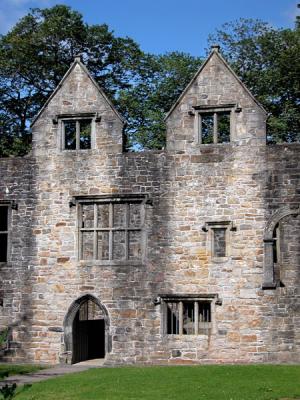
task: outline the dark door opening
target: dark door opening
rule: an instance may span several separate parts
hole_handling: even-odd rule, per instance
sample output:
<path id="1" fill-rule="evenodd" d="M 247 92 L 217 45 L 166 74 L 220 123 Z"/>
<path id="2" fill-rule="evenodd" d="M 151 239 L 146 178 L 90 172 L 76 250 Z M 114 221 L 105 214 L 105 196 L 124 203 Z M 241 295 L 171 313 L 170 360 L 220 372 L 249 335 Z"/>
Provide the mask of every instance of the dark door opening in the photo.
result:
<path id="1" fill-rule="evenodd" d="M 101 311 L 97 305 L 89 300 L 81 305 L 74 319 L 72 328 L 73 344 L 73 358 L 72 362 L 75 363 L 92 359 L 105 357 L 105 322 L 104 318 L 101 318 Z"/>

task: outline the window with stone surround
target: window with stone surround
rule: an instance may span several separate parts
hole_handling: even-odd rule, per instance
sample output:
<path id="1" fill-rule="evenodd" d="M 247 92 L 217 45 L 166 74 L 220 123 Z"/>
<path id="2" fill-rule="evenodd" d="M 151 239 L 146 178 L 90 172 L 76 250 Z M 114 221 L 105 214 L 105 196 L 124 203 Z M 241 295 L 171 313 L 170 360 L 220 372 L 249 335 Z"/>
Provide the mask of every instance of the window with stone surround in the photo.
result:
<path id="1" fill-rule="evenodd" d="M 7 204 L 0 204 L 0 262 L 7 262 L 8 260 L 9 235 L 9 221 L 10 215 L 9 210 L 9 205 Z"/>
<path id="2" fill-rule="evenodd" d="M 92 119 L 85 119 L 68 119 L 62 121 L 63 127 L 63 149 L 68 150 L 82 150 L 91 148 L 91 141 Z"/>
<path id="3" fill-rule="evenodd" d="M 230 142 L 232 134 L 232 129 L 233 111 L 238 112 L 241 110 L 233 104 L 228 105 L 212 106 L 200 106 L 194 107 L 196 114 L 195 123 L 196 139 L 199 144 L 209 144 L 226 143 Z"/>
<path id="4" fill-rule="evenodd" d="M 163 310 L 164 333 L 168 335 L 208 335 L 212 327 L 212 305 L 216 297 L 215 295 L 195 296 L 188 295 L 184 296 L 167 296 L 162 298 Z"/>
<path id="5" fill-rule="evenodd" d="M 230 221 L 222 221 L 218 222 L 207 222 L 202 228 L 203 231 L 208 233 L 208 251 L 211 255 L 213 260 L 218 261 L 218 260 L 222 261 L 223 260 L 230 255 L 230 236 L 231 231 L 236 231 L 236 229 Z"/>
<path id="6" fill-rule="evenodd" d="M 75 150 L 79 151 L 92 149 L 94 147 L 95 139 L 95 129 L 96 123 L 101 121 L 101 117 L 96 113 L 78 113 L 74 114 L 60 114 L 53 118 L 53 124 L 58 126 L 58 134 L 59 146 L 61 150 Z"/>
<path id="7" fill-rule="evenodd" d="M 142 260 L 144 251 L 143 241 L 144 209 L 144 198 L 140 196 L 138 197 L 128 197 L 103 198 L 99 198 L 95 200 L 82 200 L 78 202 L 79 220 L 79 256 L 80 260 L 92 260 L 105 263 L 116 262 L 134 262 Z"/>

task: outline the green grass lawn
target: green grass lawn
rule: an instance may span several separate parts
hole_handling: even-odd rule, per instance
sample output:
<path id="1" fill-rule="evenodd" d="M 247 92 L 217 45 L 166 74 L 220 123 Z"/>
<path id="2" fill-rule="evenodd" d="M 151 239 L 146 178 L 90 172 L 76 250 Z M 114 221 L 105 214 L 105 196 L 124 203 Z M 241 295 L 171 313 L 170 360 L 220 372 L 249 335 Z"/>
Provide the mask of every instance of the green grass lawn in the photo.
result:
<path id="1" fill-rule="evenodd" d="M 24 374 L 34 372 L 46 367 L 43 367 L 35 365 L 25 365 L 27 364 L 22 365 L 6 364 L 1 364 L 0 362 L 0 380 L 4 378 L 8 375 Z"/>
<path id="2" fill-rule="evenodd" d="M 16 400 L 102 400 L 122 400 L 126 399 L 135 400 L 199 400 L 203 399 L 220 400 L 245 400 L 300 399 L 300 366 L 289 366 L 253 365 L 251 366 L 193 366 L 163 367 L 133 367 L 92 369 L 84 372 L 64 376 L 35 384 L 16 395 Z"/>

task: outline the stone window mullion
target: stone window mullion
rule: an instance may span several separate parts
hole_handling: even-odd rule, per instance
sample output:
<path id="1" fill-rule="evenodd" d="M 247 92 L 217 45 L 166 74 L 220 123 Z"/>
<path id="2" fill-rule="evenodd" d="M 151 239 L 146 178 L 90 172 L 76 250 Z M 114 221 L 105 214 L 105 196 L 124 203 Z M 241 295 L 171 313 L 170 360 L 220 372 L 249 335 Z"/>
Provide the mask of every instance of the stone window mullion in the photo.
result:
<path id="1" fill-rule="evenodd" d="M 98 232 L 97 228 L 98 214 L 98 210 L 97 203 L 95 203 L 94 206 L 94 224 L 93 241 L 93 257 L 94 259 L 98 259 L 97 248 L 98 248 L 97 244 L 98 242 Z"/>
<path id="2" fill-rule="evenodd" d="M 80 124 L 79 120 L 76 120 L 76 150 L 79 150 L 80 148 Z"/>
<path id="3" fill-rule="evenodd" d="M 198 335 L 199 327 L 199 305 L 198 301 L 195 301 L 194 304 L 194 334 L 197 335 Z"/>
<path id="4" fill-rule="evenodd" d="M 182 335 L 183 333 L 183 303 L 181 300 L 179 303 L 179 334 Z"/>
<path id="5" fill-rule="evenodd" d="M 202 117 L 200 113 L 198 113 L 198 118 L 196 119 L 197 127 L 198 137 L 197 139 L 199 144 L 202 144 Z"/>
<path id="6" fill-rule="evenodd" d="M 113 204 L 111 203 L 109 203 L 109 239 L 109 260 L 112 260 L 113 258 L 113 230 L 112 232 L 113 224 Z"/>
<path id="7" fill-rule="evenodd" d="M 213 122 L 214 120 L 213 127 L 213 143 L 216 144 L 218 143 L 218 115 L 215 111 L 214 113 L 213 116 Z"/>
<path id="8" fill-rule="evenodd" d="M 66 144 L 65 139 L 66 141 L 65 136 L 65 125 L 63 121 L 61 122 L 62 136 L 61 145 L 61 149 L 65 149 L 66 145 L 65 146 L 65 142 Z"/>
<path id="9" fill-rule="evenodd" d="M 78 208 L 78 213 L 79 213 L 78 217 L 79 233 L 79 246 L 78 244 L 79 250 L 79 258 L 82 259 L 83 257 L 83 245 L 82 234 L 83 236 L 82 228 L 83 220 L 82 209 L 82 205 L 80 204 Z"/>

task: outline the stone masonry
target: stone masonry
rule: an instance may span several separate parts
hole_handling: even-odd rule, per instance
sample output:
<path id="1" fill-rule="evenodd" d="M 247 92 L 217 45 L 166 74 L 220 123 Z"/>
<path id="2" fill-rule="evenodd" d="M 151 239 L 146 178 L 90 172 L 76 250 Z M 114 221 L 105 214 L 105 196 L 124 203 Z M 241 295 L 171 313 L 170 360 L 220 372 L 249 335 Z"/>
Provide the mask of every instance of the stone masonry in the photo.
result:
<path id="1" fill-rule="evenodd" d="M 104 355 L 106 364 L 155 363 L 166 364 L 300 362 L 300 183 L 299 144 L 266 145 L 266 113 L 214 48 L 208 58 L 167 115 L 167 150 L 135 153 L 123 152 L 123 121 L 105 95 L 93 80 L 80 60 L 76 58 L 66 75 L 33 122 L 33 148 L 31 154 L 23 158 L 0 159 L 0 204 L 8 204 L 9 217 L 8 260 L 0 263 L 0 331 L 9 328 L 9 345 L 1 354 L 3 360 L 42 363 L 75 362 L 74 355 L 84 334 L 75 332 L 79 310 L 84 300 L 96 305 L 103 320 Z M 106 234 L 112 239 L 123 236 L 122 243 L 105 244 L 104 238 L 100 247 L 112 253 L 111 260 L 82 257 L 80 247 L 86 246 L 81 218 L 82 204 L 92 204 L 98 201 L 111 204 L 136 202 L 141 208 L 144 221 L 136 235 L 139 239 L 131 245 L 132 231 Z M 64 119 L 91 118 L 91 148 L 68 150 L 64 148 L 63 127 Z M 220 114 L 230 115 L 230 143 L 201 144 L 199 126 L 207 115 L 214 115 L 214 124 Z M 224 256 L 216 257 L 214 253 L 215 228 L 223 235 Z M 179 323 L 177 332 L 168 318 L 167 307 L 173 305 L 179 312 L 171 318 Z M 128 259 L 113 255 L 118 245 L 121 253 L 128 239 Z M 204 317 L 198 310 L 210 306 L 210 317 Z M 99 246 L 98 242 L 90 245 L 90 254 Z M 197 324 L 200 317 L 204 318 L 206 328 Z"/>

